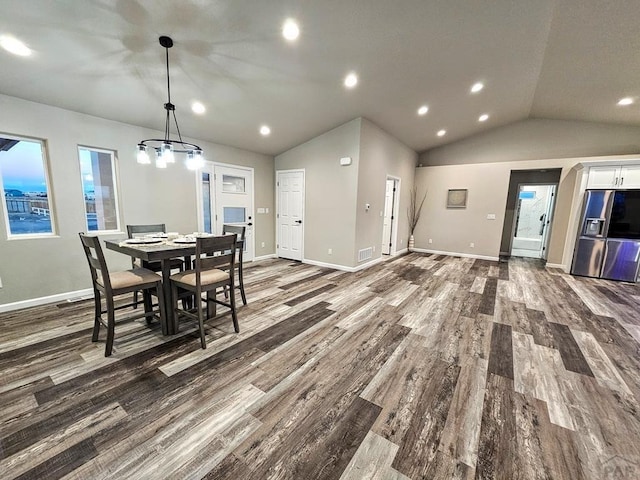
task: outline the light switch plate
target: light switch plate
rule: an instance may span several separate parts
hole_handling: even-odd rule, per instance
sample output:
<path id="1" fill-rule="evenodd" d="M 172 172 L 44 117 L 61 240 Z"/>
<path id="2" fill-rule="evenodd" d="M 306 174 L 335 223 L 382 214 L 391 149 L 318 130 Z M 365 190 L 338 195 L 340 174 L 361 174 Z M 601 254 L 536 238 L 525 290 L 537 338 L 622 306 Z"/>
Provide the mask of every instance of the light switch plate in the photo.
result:
<path id="1" fill-rule="evenodd" d="M 487 214 L 487 219 L 490 220 L 495 220 L 496 218 L 496 214 Z"/>
<path id="2" fill-rule="evenodd" d="M 262 214 L 266 213 L 265 210 L 265 208 L 260 207 L 257 210 L 257 212 L 258 214 Z"/>

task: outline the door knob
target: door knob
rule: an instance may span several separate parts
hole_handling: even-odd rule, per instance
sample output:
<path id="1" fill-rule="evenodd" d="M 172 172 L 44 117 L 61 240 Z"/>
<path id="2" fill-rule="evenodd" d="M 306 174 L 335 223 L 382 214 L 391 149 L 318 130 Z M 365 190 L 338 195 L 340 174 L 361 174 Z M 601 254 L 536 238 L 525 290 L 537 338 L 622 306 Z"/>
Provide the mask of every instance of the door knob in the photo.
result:
<path id="1" fill-rule="evenodd" d="M 250 222 L 246 225 L 250 226 L 254 225 Z"/>
<path id="2" fill-rule="evenodd" d="M 302 224 L 302 220 L 296 220 L 295 223 Z"/>

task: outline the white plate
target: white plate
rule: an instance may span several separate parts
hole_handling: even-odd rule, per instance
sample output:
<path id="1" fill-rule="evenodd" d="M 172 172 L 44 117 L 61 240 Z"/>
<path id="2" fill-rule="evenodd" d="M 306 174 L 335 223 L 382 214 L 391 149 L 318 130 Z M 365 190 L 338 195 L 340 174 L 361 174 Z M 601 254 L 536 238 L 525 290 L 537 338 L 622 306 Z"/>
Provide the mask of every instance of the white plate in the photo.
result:
<path id="1" fill-rule="evenodd" d="M 154 244 L 161 243 L 163 240 L 159 238 L 134 238 L 126 241 L 127 244 Z"/>
<path id="2" fill-rule="evenodd" d="M 181 238 L 177 238 L 173 240 L 174 243 L 183 244 L 194 244 L 196 243 L 196 239 L 194 238 L 187 238 L 183 237 Z"/>

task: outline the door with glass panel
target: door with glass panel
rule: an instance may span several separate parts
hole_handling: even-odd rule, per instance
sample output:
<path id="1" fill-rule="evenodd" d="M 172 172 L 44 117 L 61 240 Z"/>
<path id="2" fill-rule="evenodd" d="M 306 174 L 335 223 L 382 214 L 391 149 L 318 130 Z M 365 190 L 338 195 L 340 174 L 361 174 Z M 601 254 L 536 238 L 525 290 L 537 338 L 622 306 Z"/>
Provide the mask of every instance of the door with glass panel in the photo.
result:
<path id="1" fill-rule="evenodd" d="M 244 249 L 244 261 L 253 260 L 254 254 L 253 173 L 253 169 L 220 165 L 214 165 L 214 186 L 213 190 L 214 196 L 215 213 L 214 217 L 215 233 L 221 233 L 223 224 L 246 226 L 246 239 Z"/>

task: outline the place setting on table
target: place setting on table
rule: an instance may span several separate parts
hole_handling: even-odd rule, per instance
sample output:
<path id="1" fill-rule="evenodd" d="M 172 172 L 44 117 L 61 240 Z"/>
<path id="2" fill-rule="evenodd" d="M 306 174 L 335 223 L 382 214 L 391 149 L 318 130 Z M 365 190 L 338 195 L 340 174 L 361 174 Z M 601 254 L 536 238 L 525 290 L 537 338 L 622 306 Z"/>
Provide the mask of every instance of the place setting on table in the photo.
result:
<path id="1" fill-rule="evenodd" d="M 181 234 L 177 232 L 158 232 L 154 233 L 147 233 L 143 235 L 138 235 L 120 242 L 121 245 L 131 245 L 140 246 L 164 244 L 169 245 L 195 245 L 197 238 L 202 238 L 216 236 L 213 234 L 202 232 L 194 232 L 191 234 Z"/>

